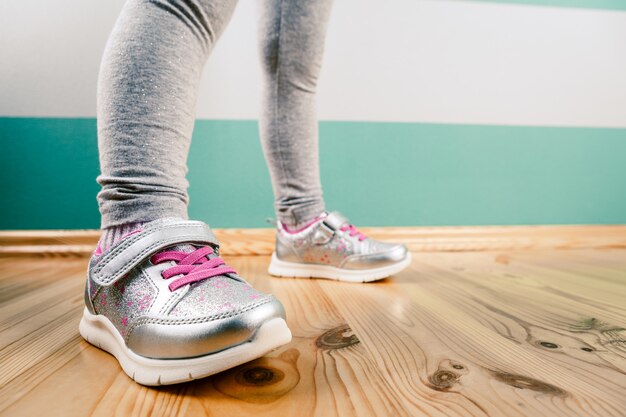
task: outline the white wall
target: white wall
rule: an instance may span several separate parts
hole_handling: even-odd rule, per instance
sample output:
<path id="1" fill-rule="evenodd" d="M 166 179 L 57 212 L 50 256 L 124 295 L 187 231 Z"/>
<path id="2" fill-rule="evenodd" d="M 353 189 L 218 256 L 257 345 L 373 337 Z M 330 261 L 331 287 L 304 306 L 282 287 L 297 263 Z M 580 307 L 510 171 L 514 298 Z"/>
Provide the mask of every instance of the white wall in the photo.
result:
<path id="1" fill-rule="evenodd" d="M 327 51 L 319 92 L 319 114 L 321 119 L 608 127 L 626 127 L 626 12 L 440 0 L 392 0 L 383 4 L 377 0 L 336 0 L 327 43 Z M 52 2 L 37 0 L 21 0 L 0 2 L 0 116 L 95 116 L 95 88 L 99 61 L 107 37 L 123 0 L 59 0 Z M 254 119 L 258 112 L 259 75 L 257 66 L 255 0 L 241 0 L 232 23 L 218 45 L 206 68 L 198 106 L 198 118 Z"/>

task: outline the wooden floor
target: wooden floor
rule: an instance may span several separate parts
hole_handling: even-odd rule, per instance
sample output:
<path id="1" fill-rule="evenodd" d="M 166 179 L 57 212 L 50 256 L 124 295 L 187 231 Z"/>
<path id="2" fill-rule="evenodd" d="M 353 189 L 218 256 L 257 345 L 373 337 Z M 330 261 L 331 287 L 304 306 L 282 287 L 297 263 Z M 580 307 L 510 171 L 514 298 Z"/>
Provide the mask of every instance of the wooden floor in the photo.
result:
<path id="1" fill-rule="evenodd" d="M 462 252 L 416 252 L 411 267 L 393 278 L 374 284 L 345 284 L 335 282 L 270 278 L 266 272 L 268 256 L 231 256 L 226 259 L 257 288 L 273 293 L 284 302 L 294 337 L 292 343 L 258 360 L 204 380 L 156 389 L 139 386 L 127 377 L 112 357 L 80 339 L 77 325 L 83 308 L 82 291 L 86 258 L 45 258 L 7 257 L 0 259 L 0 416 L 9 416 L 289 416 L 600 416 L 626 416 L 626 249 L 588 249 L 556 250 L 544 248 L 538 250 Z"/>

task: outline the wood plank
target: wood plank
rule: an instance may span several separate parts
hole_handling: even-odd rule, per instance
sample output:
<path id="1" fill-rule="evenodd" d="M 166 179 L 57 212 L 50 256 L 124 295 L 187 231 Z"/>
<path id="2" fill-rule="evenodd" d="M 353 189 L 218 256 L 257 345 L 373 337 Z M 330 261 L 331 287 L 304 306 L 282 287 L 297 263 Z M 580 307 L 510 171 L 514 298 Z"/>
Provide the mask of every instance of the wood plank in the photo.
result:
<path id="1" fill-rule="evenodd" d="M 603 249 L 613 248 L 626 249 L 626 225 L 556 225 L 554 226 L 477 226 L 451 227 L 447 226 L 435 227 L 363 227 L 363 231 L 374 238 L 405 243 L 413 252 L 487 251 L 504 250 L 527 250 L 547 248 L 568 249 L 598 248 Z M 99 230 L 40 230 L 38 231 L 0 231 L 0 257 L 10 256 L 71 257 L 89 256 L 93 250 L 99 237 Z M 225 255 L 271 255 L 274 249 L 274 229 L 260 228 L 258 229 L 215 229 L 216 234 L 221 243 L 221 252 Z"/>
<path id="2" fill-rule="evenodd" d="M 127 416 L 416 416 L 624 416 L 626 384 L 626 250 L 616 249 L 558 249 L 541 248 L 532 250 L 416 252 L 411 267 L 396 276 L 375 284 L 349 284 L 328 281 L 272 278 L 267 275 L 268 256 L 229 256 L 228 261 L 257 288 L 276 294 L 284 302 L 295 340 L 265 357 L 209 378 L 169 387 L 151 388 L 139 386 L 123 374 L 114 358 L 81 340 L 77 327 L 81 311 L 85 260 L 68 258 L 0 258 L 0 402 L 0 416 Z"/>

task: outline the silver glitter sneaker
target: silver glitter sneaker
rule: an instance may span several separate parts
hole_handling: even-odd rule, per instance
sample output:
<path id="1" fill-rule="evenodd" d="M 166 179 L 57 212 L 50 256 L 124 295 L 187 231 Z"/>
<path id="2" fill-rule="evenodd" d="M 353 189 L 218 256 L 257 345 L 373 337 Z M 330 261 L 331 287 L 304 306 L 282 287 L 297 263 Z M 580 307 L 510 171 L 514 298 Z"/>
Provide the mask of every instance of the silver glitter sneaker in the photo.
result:
<path id="1" fill-rule="evenodd" d="M 272 256 L 268 272 L 272 275 L 286 277 L 314 277 L 353 282 L 368 282 L 378 280 L 396 274 L 408 266 L 411 261 L 411 254 L 404 245 L 377 241 L 366 236 L 349 223 L 347 219 L 337 212 L 325 212 L 302 229 L 293 231 L 286 228 L 281 222 L 277 222 L 276 241 L 276 249 Z"/>
<path id="2" fill-rule="evenodd" d="M 145 224 L 142 229 L 130 234 L 102 255 L 93 257 L 90 262 L 85 293 L 86 308 L 79 327 L 81 335 L 89 342 L 107 351 L 116 357 L 125 373 L 143 385 L 161 385 L 177 383 L 208 376 L 259 357 L 291 340 L 291 334 L 286 324 L 283 306 L 274 297 L 255 290 L 218 256 L 218 242 L 208 226 L 201 222 L 166 219 Z"/>

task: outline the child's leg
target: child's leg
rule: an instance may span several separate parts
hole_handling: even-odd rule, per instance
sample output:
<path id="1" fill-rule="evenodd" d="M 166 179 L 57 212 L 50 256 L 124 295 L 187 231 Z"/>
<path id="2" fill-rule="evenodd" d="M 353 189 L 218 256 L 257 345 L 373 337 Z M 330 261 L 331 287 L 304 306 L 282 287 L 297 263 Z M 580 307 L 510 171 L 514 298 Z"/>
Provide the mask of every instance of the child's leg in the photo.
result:
<path id="1" fill-rule="evenodd" d="M 219 256 L 219 244 L 209 227 L 201 222 L 164 217 L 186 218 L 186 158 L 193 126 L 196 91 L 203 63 L 231 15 L 236 0 L 128 0 L 108 44 L 99 83 L 99 141 L 102 170 L 99 200 L 105 231 L 100 246 L 90 261 L 85 289 L 85 308 L 79 331 L 87 341 L 113 354 L 130 377 L 143 384 L 158 385 L 182 382 L 210 375 L 254 359 L 288 342 L 292 338 L 285 321 L 285 310 L 277 299 L 254 289 Z M 103 247 L 103 243 L 111 245 L 110 251 Z"/>
<path id="2" fill-rule="evenodd" d="M 405 245 L 382 242 L 366 237 L 337 212 L 325 213 L 319 170 L 317 119 L 315 105 L 316 87 L 322 61 L 325 38 L 332 0 L 263 0 L 260 23 L 261 52 L 264 72 L 263 111 L 260 123 L 261 140 L 271 176 L 275 197 L 275 207 L 278 219 L 276 237 L 276 249 L 269 267 L 270 275 L 295 277 L 319 277 L 356 282 L 374 281 L 394 274 L 405 268 L 412 260 Z"/>
<path id="3" fill-rule="evenodd" d="M 197 90 L 203 66 L 210 52 L 229 20 L 236 4 L 236 0 L 129 0 L 125 5 L 106 46 L 98 82 L 98 131 L 101 172 L 98 181 L 102 188 L 98 196 L 105 239 L 109 245 L 127 229 L 132 229 L 143 222 L 168 217 L 187 218 L 187 202 L 186 159 L 193 127 Z"/>
<path id="4" fill-rule="evenodd" d="M 260 134 L 264 152 L 270 171 L 275 197 L 275 207 L 278 219 L 288 226 L 296 226 L 305 223 L 325 210 L 319 171 L 317 118 L 315 104 L 317 81 L 321 66 L 326 31 L 333 0 L 263 0 L 260 4 L 260 16 L 259 35 L 264 77 L 263 98 L 263 108 L 260 121 Z"/>

